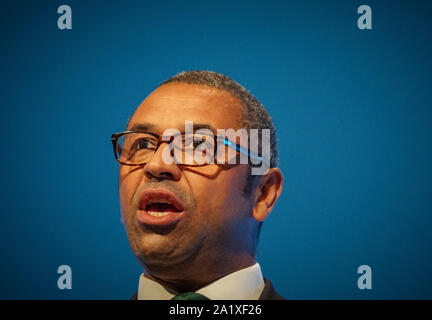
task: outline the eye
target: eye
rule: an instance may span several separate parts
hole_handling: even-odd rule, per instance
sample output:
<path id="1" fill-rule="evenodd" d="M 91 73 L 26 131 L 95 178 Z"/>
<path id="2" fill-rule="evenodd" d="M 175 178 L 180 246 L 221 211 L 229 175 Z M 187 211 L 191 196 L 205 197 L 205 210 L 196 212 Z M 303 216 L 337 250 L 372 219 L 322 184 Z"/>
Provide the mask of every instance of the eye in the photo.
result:
<path id="1" fill-rule="evenodd" d="M 155 148 L 155 143 L 150 139 L 146 138 L 142 138 L 137 140 L 136 140 L 134 144 L 134 150 L 140 150 L 144 149 L 146 150 Z"/>
<path id="2" fill-rule="evenodd" d="M 205 141 L 206 140 L 200 137 L 196 137 L 196 135 L 193 139 L 193 147 L 194 149 L 198 147 L 199 145 Z"/>
<path id="3" fill-rule="evenodd" d="M 185 139 L 185 146 L 186 148 L 190 148 L 194 150 L 201 144 L 206 141 L 205 138 L 206 137 L 203 137 L 195 135 L 195 136 L 188 138 Z"/>

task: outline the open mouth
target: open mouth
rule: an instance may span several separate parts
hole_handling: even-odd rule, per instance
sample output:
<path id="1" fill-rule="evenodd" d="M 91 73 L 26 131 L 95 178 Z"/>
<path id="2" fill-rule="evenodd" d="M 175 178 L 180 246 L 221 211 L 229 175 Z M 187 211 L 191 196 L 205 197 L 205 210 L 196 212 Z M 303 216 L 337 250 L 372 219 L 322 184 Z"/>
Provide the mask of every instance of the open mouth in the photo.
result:
<path id="1" fill-rule="evenodd" d="M 171 213 L 177 213 L 182 211 L 173 204 L 168 201 L 169 200 L 163 199 L 153 199 L 148 202 L 148 203 L 145 208 L 145 211 L 149 214 L 156 217 L 160 217 L 165 216 Z"/>
<path id="2" fill-rule="evenodd" d="M 137 213 L 137 217 L 140 223 L 155 226 L 159 225 L 162 226 L 173 224 L 180 220 L 185 214 L 184 207 L 180 199 L 172 192 L 166 189 L 146 189 L 141 194 L 139 200 Z"/>

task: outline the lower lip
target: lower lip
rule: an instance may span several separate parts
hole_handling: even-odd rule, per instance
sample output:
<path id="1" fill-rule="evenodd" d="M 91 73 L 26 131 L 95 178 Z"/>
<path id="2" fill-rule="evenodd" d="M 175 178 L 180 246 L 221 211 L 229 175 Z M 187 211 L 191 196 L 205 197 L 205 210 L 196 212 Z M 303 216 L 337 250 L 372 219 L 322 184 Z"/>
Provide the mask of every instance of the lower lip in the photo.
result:
<path id="1" fill-rule="evenodd" d="M 176 223 L 185 215 L 185 211 L 179 212 L 171 212 L 164 216 L 158 216 L 160 217 L 150 215 L 146 210 L 137 210 L 137 218 L 139 222 L 145 225 L 154 226 L 168 226 L 172 225 Z"/>

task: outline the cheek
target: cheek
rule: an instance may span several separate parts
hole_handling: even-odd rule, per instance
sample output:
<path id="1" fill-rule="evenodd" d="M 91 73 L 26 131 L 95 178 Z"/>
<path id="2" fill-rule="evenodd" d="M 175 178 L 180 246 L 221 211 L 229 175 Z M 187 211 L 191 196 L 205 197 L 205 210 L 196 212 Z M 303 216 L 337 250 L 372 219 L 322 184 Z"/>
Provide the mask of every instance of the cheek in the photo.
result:
<path id="1" fill-rule="evenodd" d="M 211 222 L 213 226 L 225 227 L 227 222 L 232 222 L 235 220 L 243 218 L 243 214 L 248 215 L 249 200 L 244 197 L 243 191 L 246 181 L 246 173 L 243 168 L 238 167 L 230 170 L 222 171 L 216 179 L 207 179 L 193 184 L 193 190 L 196 197 L 199 210 L 206 220 Z"/>
<path id="2" fill-rule="evenodd" d="M 244 192 L 247 181 L 247 176 L 249 173 L 248 166 L 240 166 L 236 168 L 235 174 L 232 174 L 226 179 L 224 188 L 226 188 L 225 196 L 223 200 L 223 209 L 228 216 L 227 218 L 234 222 L 237 221 L 242 221 L 247 218 L 250 218 L 251 214 L 252 202 L 250 196 L 245 196 Z"/>
<path id="3" fill-rule="evenodd" d="M 134 171 L 129 168 L 121 168 L 119 171 L 119 197 L 121 208 L 122 213 L 125 217 L 129 211 L 132 205 L 132 200 L 139 184 L 141 177 L 140 172 L 136 170 Z"/>

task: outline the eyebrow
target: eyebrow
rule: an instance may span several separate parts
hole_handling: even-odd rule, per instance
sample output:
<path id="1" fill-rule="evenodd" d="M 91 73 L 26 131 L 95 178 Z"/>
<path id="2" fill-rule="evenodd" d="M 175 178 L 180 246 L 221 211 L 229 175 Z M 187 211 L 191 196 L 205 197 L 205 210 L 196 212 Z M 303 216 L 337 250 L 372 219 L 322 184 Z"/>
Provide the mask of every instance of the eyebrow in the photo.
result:
<path id="1" fill-rule="evenodd" d="M 127 130 L 136 131 L 147 131 L 154 132 L 156 126 L 152 124 L 148 123 L 137 123 L 133 125 Z M 213 132 L 214 135 L 216 133 L 216 129 L 212 127 L 212 126 L 208 124 L 198 123 L 193 123 L 193 126 L 194 132 L 201 129 L 208 129 Z"/>
<path id="2" fill-rule="evenodd" d="M 216 134 L 216 129 L 212 127 L 212 126 L 208 124 L 194 123 L 193 122 L 193 126 L 194 132 L 201 129 L 208 129 L 214 133 L 212 134 Z"/>
<path id="3" fill-rule="evenodd" d="M 127 130 L 136 131 L 151 131 L 155 129 L 155 126 L 149 123 L 137 123 L 133 125 Z"/>

